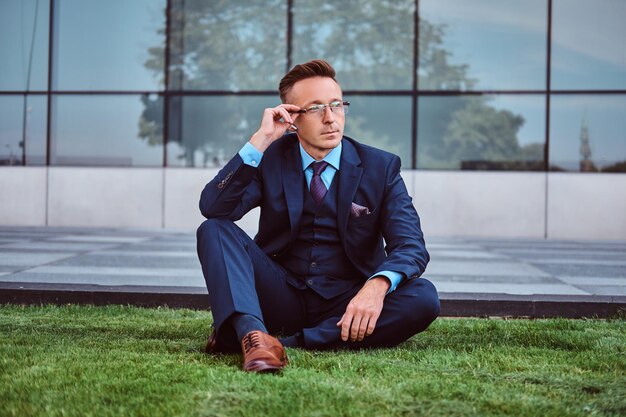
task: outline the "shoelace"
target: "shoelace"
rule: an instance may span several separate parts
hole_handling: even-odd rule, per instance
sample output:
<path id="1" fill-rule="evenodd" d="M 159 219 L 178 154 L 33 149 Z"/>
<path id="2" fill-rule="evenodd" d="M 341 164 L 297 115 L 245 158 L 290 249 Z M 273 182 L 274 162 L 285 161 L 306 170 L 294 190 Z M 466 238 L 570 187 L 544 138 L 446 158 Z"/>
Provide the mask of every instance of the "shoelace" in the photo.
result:
<path id="1" fill-rule="evenodd" d="M 260 346 L 259 336 L 258 333 L 254 332 L 253 334 L 252 332 L 247 334 L 244 338 L 243 343 L 245 352 L 247 353 L 252 349 L 257 347 Z"/>

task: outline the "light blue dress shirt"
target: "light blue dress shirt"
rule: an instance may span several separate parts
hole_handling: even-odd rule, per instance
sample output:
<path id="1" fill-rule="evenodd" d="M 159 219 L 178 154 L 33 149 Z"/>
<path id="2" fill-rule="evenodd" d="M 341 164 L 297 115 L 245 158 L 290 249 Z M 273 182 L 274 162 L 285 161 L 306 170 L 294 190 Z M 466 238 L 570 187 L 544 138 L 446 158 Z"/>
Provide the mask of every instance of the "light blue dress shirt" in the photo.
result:
<path id="1" fill-rule="evenodd" d="M 326 169 L 322 172 L 320 176 L 327 188 L 329 188 L 336 173 L 340 167 L 342 144 L 341 141 L 338 146 L 332 150 L 322 159 L 329 164 Z M 245 164 L 255 167 L 258 167 L 262 159 L 263 153 L 256 149 L 250 142 L 246 142 L 239 152 L 239 154 Z M 303 148 L 301 144 L 299 144 L 300 153 L 302 158 L 302 167 L 307 182 L 307 186 L 310 190 L 310 184 L 313 174 L 313 169 L 311 165 L 315 160 Z M 390 282 L 390 287 L 387 293 L 394 291 L 403 278 L 400 273 L 392 271 L 379 271 L 370 277 L 369 279 L 379 276 L 385 276 Z"/>
<path id="2" fill-rule="evenodd" d="M 324 171 L 320 174 L 320 176 L 327 189 L 329 189 L 333 179 L 340 166 L 342 143 L 340 142 L 338 146 L 330 151 L 322 160 L 327 162 L 329 164 Z M 301 144 L 299 144 L 300 153 L 302 158 L 302 169 L 303 169 L 309 190 L 310 190 L 310 185 L 313 174 L 313 168 L 311 164 L 317 161 L 307 153 L 303 148 Z"/>

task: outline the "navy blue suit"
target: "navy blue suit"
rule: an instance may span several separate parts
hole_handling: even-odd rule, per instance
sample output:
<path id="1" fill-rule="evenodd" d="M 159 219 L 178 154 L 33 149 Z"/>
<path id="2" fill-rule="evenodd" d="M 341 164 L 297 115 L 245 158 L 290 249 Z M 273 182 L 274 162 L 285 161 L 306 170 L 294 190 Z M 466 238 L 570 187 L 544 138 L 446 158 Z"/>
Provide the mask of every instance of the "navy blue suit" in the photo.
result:
<path id="1" fill-rule="evenodd" d="M 219 341 L 234 348 L 237 344 L 231 329 L 221 328 L 226 319 L 235 312 L 255 315 L 263 321 L 270 332 L 287 335 L 302 331 L 306 347 L 327 348 L 341 345 L 340 330 L 336 325 L 350 300 L 373 273 L 386 270 L 400 273 L 404 277 L 397 289 L 386 296 L 384 306 L 375 331 L 361 342 L 347 343 L 351 347 L 392 346 L 425 329 L 439 315 L 439 300 L 433 284 L 421 277 L 429 260 L 418 217 L 400 174 L 400 159 L 394 155 L 344 137 L 342 143 L 341 166 L 335 177 L 327 212 L 337 215 L 333 219 L 338 245 L 344 249 L 339 258 L 347 260 L 338 273 L 309 277 L 309 273 L 285 268 L 293 257 L 292 250 L 307 241 L 301 237 L 306 223 L 318 215 L 306 216 L 308 198 L 296 134 L 290 134 L 279 139 L 266 150 L 258 168 L 245 164 L 239 155 L 235 155 L 204 189 L 200 201 L 200 210 L 207 219 L 198 230 L 198 253 L 207 285 Z M 233 223 L 258 205 L 261 209 L 258 233 L 253 241 Z M 370 213 L 356 217 L 351 214 L 352 203 L 368 208 Z M 342 277 L 342 272 L 351 275 Z"/>

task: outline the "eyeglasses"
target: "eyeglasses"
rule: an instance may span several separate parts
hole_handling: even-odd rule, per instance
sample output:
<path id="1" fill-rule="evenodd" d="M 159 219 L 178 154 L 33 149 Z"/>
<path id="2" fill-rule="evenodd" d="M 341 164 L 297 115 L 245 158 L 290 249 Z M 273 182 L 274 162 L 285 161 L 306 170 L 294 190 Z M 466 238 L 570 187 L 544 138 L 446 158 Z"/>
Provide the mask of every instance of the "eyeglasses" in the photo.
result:
<path id="1" fill-rule="evenodd" d="M 319 104 L 308 107 L 308 108 L 292 112 L 294 113 L 305 114 L 309 114 L 321 116 L 325 112 L 325 108 L 328 107 L 333 113 L 340 114 L 348 114 L 350 102 L 346 101 L 335 101 L 328 104 Z"/>

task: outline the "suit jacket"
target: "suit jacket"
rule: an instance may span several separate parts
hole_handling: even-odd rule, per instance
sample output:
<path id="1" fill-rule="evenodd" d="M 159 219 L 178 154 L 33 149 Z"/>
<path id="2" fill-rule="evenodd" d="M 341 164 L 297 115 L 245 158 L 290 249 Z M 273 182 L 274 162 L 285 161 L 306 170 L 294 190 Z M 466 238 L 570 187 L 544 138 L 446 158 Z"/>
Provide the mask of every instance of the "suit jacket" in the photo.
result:
<path id="1" fill-rule="evenodd" d="M 429 255 L 425 247 L 419 219 L 400 174 L 400 158 L 393 154 L 362 144 L 344 135 L 340 169 L 338 173 L 338 232 L 347 256 L 357 269 L 362 272 L 364 280 L 379 271 L 387 270 L 401 273 L 404 278 L 417 278 L 423 273 L 429 260 Z M 262 250 L 278 262 L 294 241 L 299 230 L 303 207 L 304 177 L 297 136 L 293 134 L 288 134 L 274 142 L 264 153 L 258 168 L 246 165 L 237 153 L 205 187 L 200 197 L 200 210 L 205 217 L 238 220 L 253 208 L 260 206 L 260 216 L 258 233 L 254 239 Z M 370 213 L 356 217 L 350 214 L 352 203 L 367 207 Z M 383 249 L 383 238 L 386 245 Z"/>

